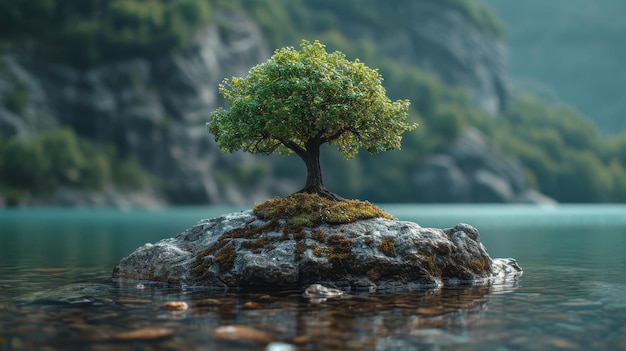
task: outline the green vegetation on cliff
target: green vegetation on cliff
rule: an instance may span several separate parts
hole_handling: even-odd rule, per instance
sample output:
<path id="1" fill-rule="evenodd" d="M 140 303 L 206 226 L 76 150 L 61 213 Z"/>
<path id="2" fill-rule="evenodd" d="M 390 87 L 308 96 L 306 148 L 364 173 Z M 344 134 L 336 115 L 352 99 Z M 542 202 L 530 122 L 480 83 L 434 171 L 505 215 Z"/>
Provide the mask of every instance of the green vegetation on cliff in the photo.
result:
<path id="1" fill-rule="evenodd" d="M 527 178 L 542 192 L 563 202 L 626 202 L 626 156 L 626 135 L 608 138 L 602 137 L 590 122 L 572 109 L 564 106 L 551 106 L 527 96 L 522 96 L 494 123 L 492 134 L 492 144 L 508 154 L 516 157 L 527 167 Z"/>
<path id="2" fill-rule="evenodd" d="M 63 187 L 83 189 L 102 189 L 109 184 L 126 189 L 137 189 L 148 184 L 149 178 L 134 160 L 120 158 L 113 146 L 105 147 L 77 138 L 72 129 L 62 128 L 56 128 L 41 133 L 33 137 L 12 137 L 5 141 L 0 138 L 0 193 L 4 193 L 9 203 L 18 203 L 21 199 L 31 197 L 44 197 L 52 196 L 54 191 L 59 187 Z"/>
<path id="3" fill-rule="evenodd" d="M 211 13 L 211 3 L 216 1 L 184 0 L 154 1 L 150 0 L 32 0 L 24 1 L 0 0 L 0 31 L 3 37 L 0 42 L 5 45 L 10 45 L 17 49 L 25 42 L 35 44 L 54 59 L 79 65 L 89 65 L 107 60 L 137 56 L 154 56 L 180 48 L 184 45 L 200 26 L 208 21 Z"/>
<path id="4" fill-rule="evenodd" d="M 500 37 L 504 34 L 504 27 L 502 23 L 489 8 L 474 0 L 395 0 L 391 2 L 383 0 L 345 0 L 341 1 L 329 0 L 240 0 L 235 2 L 253 18 L 257 21 L 274 46 L 278 47 L 286 45 L 291 45 L 300 40 L 302 35 L 307 37 L 313 34 L 320 38 L 323 42 L 330 42 L 328 37 L 335 36 L 339 41 L 346 39 L 341 31 L 342 23 L 357 23 L 362 26 L 378 31 L 391 32 L 397 29 L 399 23 L 395 21 L 394 14 L 398 8 L 405 8 L 419 2 L 426 3 L 430 2 L 439 6 L 454 10 L 474 23 L 483 30 Z M 348 40 L 344 44 L 358 46 L 360 43 L 352 43 Z"/>

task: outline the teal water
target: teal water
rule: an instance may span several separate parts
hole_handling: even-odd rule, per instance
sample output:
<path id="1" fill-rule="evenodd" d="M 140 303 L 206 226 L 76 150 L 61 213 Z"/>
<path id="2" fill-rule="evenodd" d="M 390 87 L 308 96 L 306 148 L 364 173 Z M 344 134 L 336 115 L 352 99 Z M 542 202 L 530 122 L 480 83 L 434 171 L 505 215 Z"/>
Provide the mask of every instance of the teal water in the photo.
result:
<path id="1" fill-rule="evenodd" d="M 515 257 L 525 271 L 517 285 L 446 289 L 405 294 L 365 295 L 313 304 L 294 292 L 272 295 L 214 293 L 156 285 L 140 289 L 135 285 L 115 284 L 109 280 L 113 266 L 140 245 L 176 235 L 201 219 L 239 210 L 232 207 L 199 207 L 158 210 L 107 210 L 32 209 L 0 210 L 0 350 L 139 350 L 286 349 L 430 350 L 626 350 L 626 205 L 570 205 L 550 206 L 508 205 L 382 205 L 384 209 L 400 219 L 414 221 L 425 227 L 450 227 L 460 222 L 470 223 L 479 229 L 483 243 L 493 257 Z M 222 325 L 245 325 L 267 333 L 279 344 L 225 342 L 211 334 Z M 157 327 L 174 333 L 154 340 L 118 340 L 122 331 Z M 158 308 L 164 301 L 187 301 L 190 307 L 186 312 L 174 313 Z"/>

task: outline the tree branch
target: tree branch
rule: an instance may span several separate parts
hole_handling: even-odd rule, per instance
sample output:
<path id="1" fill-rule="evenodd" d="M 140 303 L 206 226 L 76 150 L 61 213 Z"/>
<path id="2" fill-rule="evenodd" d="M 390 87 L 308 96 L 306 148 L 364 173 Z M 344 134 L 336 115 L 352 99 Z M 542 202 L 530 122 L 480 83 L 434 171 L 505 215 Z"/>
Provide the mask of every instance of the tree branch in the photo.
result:
<path id="1" fill-rule="evenodd" d="M 347 131 L 355 132 L 355 131 L 348 129 L 341 129 L 329 137 L 320 138 L 321 143 L 326 143 L 333 140 L 337 139 L 340 135 Z M 354 133 L 356 134 L 358 135 L 358 133 Z"/>
<path id="2" fill-rule="evenodd" d="M 313 140 L 317 139 L 321 140 L 325 140 L 322 138 L 323 134 L 327 131 L 325 129 L 321 129 L 312 139 Z M 325 142 L 327 141 L 323 141 L 321 142 Z"/>
<path id="3" fill-rule="evenodd" d="M 256 153 L 262 153 L 264 154 L 269 155 L 275 152 L 279 144 L 277 143 L 269 149 L 265 149 L 261 150 L 258 145 L 265 141 L 272 139 L 271 135 L 267 134 L 263 134 L 258 138 L 254 144 L 253 149 Z"/>
<path id="4" fill-rule="evenodd" d="M 295 153 L 301 157 L 304 157 L 307 153 L 305 149 L 299 146 L 298 144 L 291 140 L 280 140 L 281 143 L 286 147 L 290 149 L 295 152 Z"/>

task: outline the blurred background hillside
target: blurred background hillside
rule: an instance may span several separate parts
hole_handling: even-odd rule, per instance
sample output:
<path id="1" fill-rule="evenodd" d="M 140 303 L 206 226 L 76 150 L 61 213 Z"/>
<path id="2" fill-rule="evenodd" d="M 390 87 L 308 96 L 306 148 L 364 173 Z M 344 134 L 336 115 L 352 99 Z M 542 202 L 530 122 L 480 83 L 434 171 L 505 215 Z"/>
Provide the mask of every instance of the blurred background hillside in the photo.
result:
<path id="1" fill-rule="evenodd" d="M 585 0 L 556 0 L 552 1 L 530 0 L 515 2 L 503 0 L 485 0 L 494 10 L 507 27 L 505 44 L 507 52 L 508 72 L 515 90 L 529 92 L 547 102 L 570 104 L 595 123 L 603 134 L 612 135 L 626 131 L 626 102 L 623 91 L 626 80 L 626 69 L 622 63 L 626 61 L 626 20 L 620 15 L 626 12 L 626 1 L 610 0 L 596 2 Z"/>
<path id="2" fill-rule="evenodd" d="M 248 204 L 295 191 L 304 185 L 305 167 L 297 157 L 222 153 L 204 127 L 210 113 L 224 103 L 216 89 L 224 77 L 243 76 L 253 66 L 268 59 L 275 48 L 298 45 L 301 39 L 320 40 L 331 51 L 338 50 L 381 72 L 390 99 L 411 99 L 410 119 L 420 124 L 416 131 L 404 134 L 403 149 L 370 156 L 366 151 L 347 161 L 331 148 L 323 149 L 322 166 L 327 187 L 344 197 L 383 202 L 626 202 L 626 123 L 620 116 L 626 113 L 623 84 L 626 80 L 624 37 L 626 33 L 623 1 L 564 0 L 511 2 L 504 0 L 93 0 L 0 0 L 0 205 L 149 206 L 168 204 Z"/>

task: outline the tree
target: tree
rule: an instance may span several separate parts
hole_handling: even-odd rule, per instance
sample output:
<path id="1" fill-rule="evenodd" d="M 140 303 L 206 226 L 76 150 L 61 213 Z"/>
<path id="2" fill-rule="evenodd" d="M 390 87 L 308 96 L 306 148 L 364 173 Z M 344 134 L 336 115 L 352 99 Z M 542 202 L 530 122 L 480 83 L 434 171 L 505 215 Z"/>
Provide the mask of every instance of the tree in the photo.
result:
<path id="1" fill-rule="evenodd" d="M 224 80 L 218 89 L 230 106 L 228 110 L 221 108 L 212 113 L 206 128 L 215 136 L 215 140 L 224 151 L 231 152 L 241 149 L 253 153 L 277 153 L 285 155 L 296 153 L 304 162 L 307 169 L 306 186 L 298 192 L 315 193 L 339 201 L 339 197 L 324 188 L 320 164 L 320 146 L 326 143 L 336 146 L 347 160 L 357 154 L 360 146 L 372 153 L 400 148 L 402 133 L 414 129 L 416 125 L 406 123 L 409 105 L 409 100 L 390 101 L 382 85 L 382 78 L 377 70 L 369 68 L 358 60 L 350 61 L 340 52 L 328 53 L 319 41 L 312 43 L 302 40 L 300 52 L 292 47 L 278 49 L 269 60 L 252 68 L 246 78 L 236 77 Z"/>

